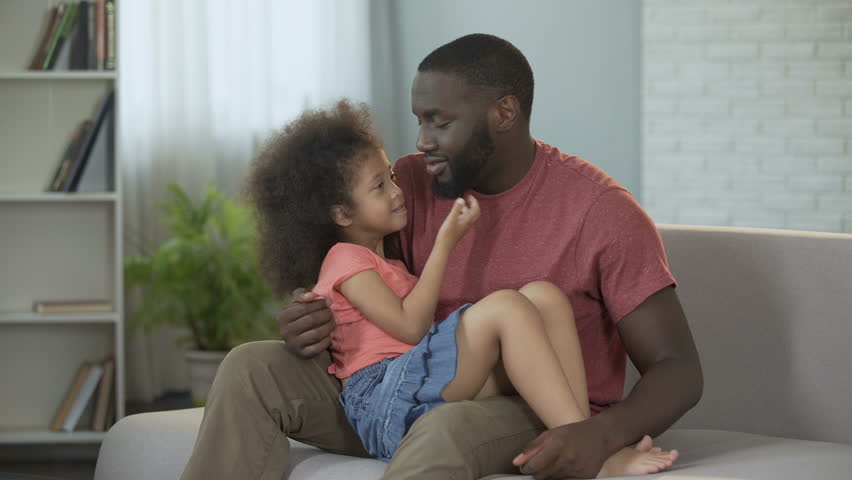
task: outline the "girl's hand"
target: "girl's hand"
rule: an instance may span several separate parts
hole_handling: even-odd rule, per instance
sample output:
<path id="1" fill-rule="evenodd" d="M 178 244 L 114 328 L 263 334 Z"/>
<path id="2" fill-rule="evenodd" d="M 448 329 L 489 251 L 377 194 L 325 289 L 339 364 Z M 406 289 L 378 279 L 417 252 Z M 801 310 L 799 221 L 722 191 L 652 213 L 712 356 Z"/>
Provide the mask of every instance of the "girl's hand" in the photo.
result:
<path id="1" fill-rule="evenodd" d="M 473 196 L 469 195 L 466 200 L 460 198 L 456 199 L 451 210 L 439 230 L 436 240 L 436 246 L 442 244 L 450 249 L 461 239 L 471 226 L 480 217 L 480 208 L 477 201 Z"/>

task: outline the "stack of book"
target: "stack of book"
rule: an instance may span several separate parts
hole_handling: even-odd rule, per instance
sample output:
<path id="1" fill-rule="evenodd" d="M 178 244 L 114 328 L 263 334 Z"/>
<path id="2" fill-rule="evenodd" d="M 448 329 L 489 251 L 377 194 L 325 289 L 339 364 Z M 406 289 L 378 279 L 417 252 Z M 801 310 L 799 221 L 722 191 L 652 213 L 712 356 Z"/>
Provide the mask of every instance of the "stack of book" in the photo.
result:
<path id="1" fill-rule="evenodd" d="M 114 311 L 112 302 L 105 300 L 45 300 L 33 302 L 33 312 L 41 314 L 74 314 L 97 313 L 109 313 Z"/>
<path id="2" fill-rule="evenodd" d="M 78 429 L 82 417 L 87 408 L 91 404 L 91 413 L 90 430 L 98 432 L 106 431 L 113 422 L 114 412 L 114 382 L 115 362 L 113 358 L 109 358 L 101 362 L 85 362 L 78 370 L 67 393 L 63 399 L 50 425 L 50 430 L 72 432 Z"/>
<path id="3" fill-rule="evenodd" d="M 113 141 L 113 128 L 112 115 L 114 99 L 114 92 L 109 92 L 101 101 L 94 119 L 85 119 L 80 122 L 68 143 L 51 179 L 50 179 L 46 190 L 50 192 L 75 192 L 79 190 L 85 172 L 91 180 L 88 184 L 93 184 L 92 188 L 87 190 L 107 191 L 112 190 L 113 167 L 110 153 L 112 149 L 108 143 Z"/>
<path id="4" fill-rule="evenodd" d="M 78 2 L 60 2 L 46 13 L 44 25 L 36 50 L 29 66 L 29 70 L 53 70 L 59 67 L 64 69 L 67 60 L 67 68 L 73 70 L 114 70 L 116 59 L 115 24 L 115 0 L 85 0 Z"/>

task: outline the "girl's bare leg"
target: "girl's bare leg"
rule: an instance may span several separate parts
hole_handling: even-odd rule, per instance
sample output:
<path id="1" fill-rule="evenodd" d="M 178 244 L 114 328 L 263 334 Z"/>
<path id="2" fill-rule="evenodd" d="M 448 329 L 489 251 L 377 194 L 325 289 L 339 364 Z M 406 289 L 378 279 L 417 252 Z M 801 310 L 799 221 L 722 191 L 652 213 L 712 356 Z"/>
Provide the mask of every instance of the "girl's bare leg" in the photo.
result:
<path id="1" fill-rule="evenodd" d="M 456 378 L 441 392 L 447 401 L 461 400 L 511 393 L 513 385 L 548 428 L 584 420 L 590 417 L 585 372 L 572 308 L 559 288 L 546 282 L 533 282 L 519 291 L 501 291 L 488 296 L 465 312 L 456 332 L 459 354 Z M 677 451 L 665 452 L 653 447 L 650 437 L 645 437 L 636 447 L 622 449 L 607 460 L 598 476 L 640 475 L 658 472 L 669 468 L 678 457 Z"/>
<path id="2" fill-rule="evenodd" d="M 486 383 L 498 383 L 492 375 L 500 359 L 511 383 L 547 427 L 551 428 L 587 418 L 575 399 L 559 360 L 548 340 L 542 319 L 536 306 L 518 291 L 504 290 L 489 295 L 465 311 L 456 332 L 458 351 L 457 371 L 454 379 L 444 388 L 442 395 L 446 401 L 468 400 L 479 397 Z"/>
<path id="3" fill-rule="evenodd" d="M 564 293 L 558 287 L 551 283 L 542 281 L 537 281 L 526 285 L 518 291 L 526 297 L 534 304 L 540 313 L 549 342 L 557 357 L 570 386 L 575 400 L 586 419 L 591 416 L 588 396 L 587 379 L 573 309 Z"/>
<path id="4" fill-rule="evenodd" d="M 590 417 L 586 376 L 573 310 L 566 296 L 558 287 L 548 282 L 538 281 L 526 285 L 519 290 L 523 294 L 537 307 L 541 316 L 551 344 L 561 364 L 563 371 L 568 379 L 576 401 L 584 411 L 585 417 Z M 664 452 L 659 448 L 653 446 L 650 436 L 646 436 L 633 448 L 624 448 L 607 459 L 597 477 L 640 475 L 655 473 L 671 467 L 678 457 L 678 451 Z"/>

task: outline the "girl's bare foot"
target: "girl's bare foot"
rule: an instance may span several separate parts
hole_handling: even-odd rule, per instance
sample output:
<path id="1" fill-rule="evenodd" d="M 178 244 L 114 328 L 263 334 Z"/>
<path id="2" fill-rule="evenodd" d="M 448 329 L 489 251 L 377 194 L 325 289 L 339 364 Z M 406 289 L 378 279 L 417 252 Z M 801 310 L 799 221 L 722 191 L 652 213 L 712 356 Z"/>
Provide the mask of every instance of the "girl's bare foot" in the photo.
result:
<path id="1" fill-rule="evenodd" d="M 597 477 L 599 478 L 606 477 L 642 475 L 657 473 L 670 468 L 679 456 L 678 450 L 664 451 L 657 447 L 653 447 L 652 440 L 647 434 L 634 448 L 624 448 L 607 459 Z"/>

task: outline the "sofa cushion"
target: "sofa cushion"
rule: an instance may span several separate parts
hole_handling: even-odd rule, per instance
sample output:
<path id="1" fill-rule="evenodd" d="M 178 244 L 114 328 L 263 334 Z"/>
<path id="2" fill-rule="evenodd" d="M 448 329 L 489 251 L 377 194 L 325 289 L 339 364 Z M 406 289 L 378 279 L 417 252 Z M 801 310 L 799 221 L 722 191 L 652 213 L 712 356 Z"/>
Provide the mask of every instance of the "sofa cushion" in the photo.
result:
<path id="1" fill-rule="evenodd" d="M 659 225 L 672 271 L 679 283 L 678 293 L 694 336 L 704 371 L 704 394 L 699 404 L 673 427 L 740 431 L 764 435 L 833 442 L 852 443 L 852 383 L 850 379 L 852 328 L 852 235 L 745 228 Z"/>
<path id="2" fill-rule="evenodd" d="M 667 449 L 676 448 L 682 453 L 676 468 L 664 474 L 646 478 L 675 480 L 680 479 L 767 479 L 780 480 L 810 478 L 847 478 L 852 469 L 852 445 L 788 439 L 725 431 L 686 429 L 669 431 L 657 439 L 657 444 Z M 178 479 L 190 455 L 204 409 L 194 409 L 138 414 L 124 418 L 112 428 L 102 446 L 94 480 L 117 480 Z M 385 468 L 385 463 L 374 460 L 336 455 L 291 440 L 291 463 L 283 479 L 294 480 L 315 480 L 337 478 L 352 480 L 379 479 Z M 491 475 L 488 480 L 533 478 L 514 475 Z"/>

